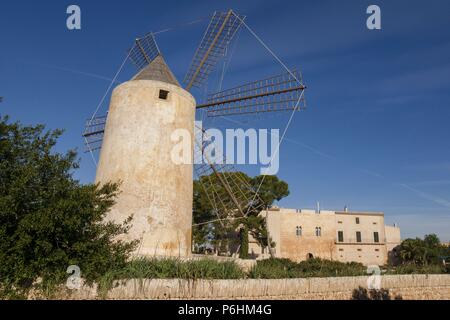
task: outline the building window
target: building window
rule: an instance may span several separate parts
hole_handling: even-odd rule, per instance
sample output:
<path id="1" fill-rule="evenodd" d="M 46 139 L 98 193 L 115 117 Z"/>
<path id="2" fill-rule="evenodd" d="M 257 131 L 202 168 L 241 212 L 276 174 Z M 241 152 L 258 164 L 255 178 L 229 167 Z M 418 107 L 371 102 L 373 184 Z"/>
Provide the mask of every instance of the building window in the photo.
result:
<path id="1" fill-rule="evenodd" d="M 379 233 L 377 232 L 375 232 L 373 233 L 374 237 L 374 241 L 375 243 L 379 243 Z"/>
<path id="2" fill-rule="evenodd" d="M 320 237 L 321 235 L 321 227 L 316 227 L 316 236 Z"/>
<path id="3" fill-rule="evenodd" d="M 356 233 L 356 240 L 357 242 L 361 242 L 361 233 L 362 232 L 358 231 Z"/>
<path id="4" fill-rule="evenodd" d="M 356 217 L 355 220 L 356 220 L 356 224 L 359 224 L 360 222 L 360 221 L 359 217 Z"/>
<path id="5" fill-rule="evenodd" d="M 344 238 L 343 231 L 338 231 L 338 242 L 343 242 L 344 240 Z"/>
<path id="6" fill-rule="evenodd" d="M 302 236 L 302 227 L 301 226 L 297 226 L 296 229 L 296 236 Z"/>
<path id="7" fill-rule="evenodd" d="M 159 99 L 166 100 L 167 100 L 169 92 L 170 91 L 164 90 L 161 89 L 159 92 Z"/>
<path id="8" fill-rule="evenodd" d="M 342 224 L 342 221 L 338 221 L 338 224 Z"/>
<path id="9" fill-rule="evenodd" d="M 342 252 L 345 250 L 341 248 L 340 247 L 339 251 Z"/>

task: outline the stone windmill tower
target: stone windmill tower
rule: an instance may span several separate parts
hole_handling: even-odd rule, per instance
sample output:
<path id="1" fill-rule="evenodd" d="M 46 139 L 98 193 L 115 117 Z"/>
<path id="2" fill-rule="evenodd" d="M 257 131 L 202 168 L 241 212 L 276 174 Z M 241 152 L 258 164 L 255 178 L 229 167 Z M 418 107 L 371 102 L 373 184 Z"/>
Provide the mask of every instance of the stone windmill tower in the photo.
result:
<path id="1" fill-rule="evenodd" d="M 121 182 L 120 193 L 117 202 L 106 218 L 120 223 L 132 215 L 132 226 L 124 240 L 140 240 L 138 254 L 162 256 L 189 256 L 191 251 L 192 210 L 193 194 L 193 164 L 175 164 L 171 159 L 171 151 L 174 144 L 170 139 L 175 129 L 186 129 L 194 139 L 195 110 L 206 110 L 208 116 L 217 116 L 275 111 L 298 110 L 302 108 L 304 86 L 299 73 L 289 72 L 209 95 L 202 104 L 197 104 L 190 91 L 194 87 L 202 87 L 218 62 L 226 53 L 226 49 L 245 19 L 231 10 L 227 12 L 215 12 L 197 50 L 184 80 L 183 89 L 165 62 L 152 33 L 137 39 L 128 56 L 138 68 L 138 73 L 130 80 L 117 86 L 113 91 L 107 116 L 91 118 L 87 123 L 84 135 L 89 151 L 101 150 L 96 175 L 96 183 Z M 215 173 L 218 179 L 212 184 L 203 179 L 202 185 L 215 206 L 219 219 L 235 215 L 245 216 L 247 207 L 254 204 L 258 194 L 237 177 L 226 173 L 234 170 L 224 165 L 216 165 L 206 159 L 205 163 L 194 168 L 198 177 Z M 217 193 L 215 183 L 220 184 L 227 195 Z M 199 151 L 203 153 L 203 146 L 201 141 Z"/>
<path id="2" fill-rule="evenodd" d="M 109 215 L 114 221 L 123 221 L 133 213 L 133 225 L 128 234 L 128 239 L 141 239 L 141 254 L 187 256 L 190 251 L 192 215 L 192 166 L 187 164 L 178 165 L 171 162 L 170 153 L 173 144 L 170 140 L 171 134 L 176 129 L 186 129 L 193 135 L 193 125 L 196 105 L 194 97 L 180 85 L 160 54 L 131 80 L 116 87 L 112 94 L 96 176 L 96 182 L 121 181 L 121 193 Z"/>

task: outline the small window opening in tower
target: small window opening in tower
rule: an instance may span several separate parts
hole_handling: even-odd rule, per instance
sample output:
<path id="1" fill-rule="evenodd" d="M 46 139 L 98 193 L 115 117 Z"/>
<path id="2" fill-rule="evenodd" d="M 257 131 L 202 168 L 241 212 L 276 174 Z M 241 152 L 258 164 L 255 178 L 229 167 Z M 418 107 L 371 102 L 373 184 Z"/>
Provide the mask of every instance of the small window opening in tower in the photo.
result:
<path id="1" fill-rule="evenodd" d="M 163 100 L 167 100 L 169 92 L 170 91 L 164 90 L 161 89 L 159 92 L 159 98 Z"/>

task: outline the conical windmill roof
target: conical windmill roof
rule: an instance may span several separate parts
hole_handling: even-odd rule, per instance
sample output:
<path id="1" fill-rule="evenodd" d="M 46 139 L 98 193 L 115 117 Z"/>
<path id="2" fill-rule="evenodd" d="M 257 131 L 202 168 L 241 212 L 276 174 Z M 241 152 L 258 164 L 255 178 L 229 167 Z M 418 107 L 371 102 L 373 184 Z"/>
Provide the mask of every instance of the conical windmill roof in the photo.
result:
<path id="1" fill-rule="evenodd" d="M 164 82 L 178 86 L 180 85 L 176 78 L 167 65 L 162 55 L 158 55 L 151 63 L 144 68 L 137 74 L 133 78 L 132 80 L 155 80 Z"/>

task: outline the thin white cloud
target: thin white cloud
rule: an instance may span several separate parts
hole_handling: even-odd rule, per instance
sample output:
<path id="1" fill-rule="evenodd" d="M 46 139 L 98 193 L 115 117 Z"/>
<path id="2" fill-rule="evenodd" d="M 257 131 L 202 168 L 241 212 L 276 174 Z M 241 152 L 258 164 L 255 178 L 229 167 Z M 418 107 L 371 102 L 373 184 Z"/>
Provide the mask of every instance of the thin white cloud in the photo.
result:
<path id="1" fill-rule="evenodd" d="M 423 237 L 424 235 L 433 233 L 438 235 L 441 241 L 447 242 L 450 241 L 450 215 L 447 216 L 443 215 L 429 215 L 425 210 L 423 214 L 412 214 L 390 215 L 385 217 L 387 224 L 397 223 L 401 231 L 401 239 L 420 237 Z"/>
<path id="2" fill-rule="evenodd" d="M 428 187 L 445 186 L 450 185 L 450 180 L 428 180 L 424 181 L 420 181 L 412 183 L 409 183 L 410 186 L 417 187 Z"/>
<path id="3" fill-rule="evenodd" d="M 411 165 L 406 166 L 405 169 L 417 171 L 426 171 L 441 172 L 445 172 L 450 173 L 450 162 L 436 162 L 434 163 L 427 163 Z"/>
<path id="4" fill-rule="evenodd" d="M 55 65 L 52 65 L 40 63 L 34 63 L 26 61 L 22 61 L 22 63 L 48 68 L 65 72 L 81 75 L 106 81 L 110 82 L 114 79 L 112 79 L 108 77 L 89 72 L 78 70 L 73 69 Z M 121 82 L 116 80 L 115 83 L 120 84 Z"/>
<path id="5" fill-rule="evenodd" d="M 401 186 L 415 193 L 419 196 L 423 198 L 431 201 L 439 205 L 443 206 L 447 208 L 450 208 L 450 201 L 447 200 L 442 198 L 419 190 L 406 184 L 398 184 Z"/>

